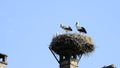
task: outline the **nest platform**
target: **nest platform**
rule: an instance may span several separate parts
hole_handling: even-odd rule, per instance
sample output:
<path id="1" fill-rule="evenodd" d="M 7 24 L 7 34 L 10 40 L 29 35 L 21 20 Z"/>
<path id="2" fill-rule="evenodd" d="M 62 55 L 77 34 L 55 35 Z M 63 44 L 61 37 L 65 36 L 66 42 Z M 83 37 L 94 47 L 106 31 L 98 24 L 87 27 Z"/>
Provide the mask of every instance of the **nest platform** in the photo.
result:
<path id="1" fill-rule="evenodd" d="M 92 38 L 89 36 L 84 35 L 76 33 L 72 33 L 74 34 L 61 34 L 55 37 L 53 37 L 52 41 L 49 47 L 57 54 L 60 55 L 65 55 L 63 56 L 68 55 L 76 55 L 87 54 L 93 52 L 95 50 L 95 46 L 94 46 Z"/>

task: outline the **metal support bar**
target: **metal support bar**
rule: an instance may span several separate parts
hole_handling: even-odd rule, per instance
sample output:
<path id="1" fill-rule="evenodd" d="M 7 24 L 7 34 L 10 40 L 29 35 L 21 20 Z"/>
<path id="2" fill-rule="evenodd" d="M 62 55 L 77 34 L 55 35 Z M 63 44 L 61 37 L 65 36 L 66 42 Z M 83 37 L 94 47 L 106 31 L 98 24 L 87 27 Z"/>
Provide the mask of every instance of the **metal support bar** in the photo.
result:
<path id="1" fill-rule="evenodd" d="M 79 55 L 79 59 L 78 62 L 79 62 L 82 56 L 82 55 L 83 54 Z"/>
<path id="2" fill-rule="evenodd" d="M 51 48 L 49 47 L 50 50 L 53 55 L 59 64 L 59 61 L 55 55 Z"/>

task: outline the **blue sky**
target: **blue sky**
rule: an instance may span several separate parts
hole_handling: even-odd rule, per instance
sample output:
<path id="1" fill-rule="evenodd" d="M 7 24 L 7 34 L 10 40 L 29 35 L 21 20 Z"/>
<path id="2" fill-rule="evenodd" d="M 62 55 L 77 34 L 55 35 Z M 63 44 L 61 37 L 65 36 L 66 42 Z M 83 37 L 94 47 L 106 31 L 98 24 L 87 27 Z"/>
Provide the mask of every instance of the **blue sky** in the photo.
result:
<path id="1" fill-rule="evenodd" d="M 74 32 L 76 32 L 74 25 L 77 20 L 81 25 L 85 27 L 88 32 L 88 35 L 92 37 L 96 46 L 96 50 L 91 54 L 87 57 L 83 56 L 79 64 L 79 68 L 89 68 L 87 67 L 94 68 L 99 68 L 105 65 L 114 64 L 119 68 L 120 67 L 119 63 L 120 63 L 119 59 L 120 55 L 119 53 L 120 49 L 120 39 L 120 22 L 120 1 L 118 0 L 68 0 L 0 0 L 0 52 L 8 55 L 8 68 L 59 68 L 59 66 L 57 62 L 49 50 L 48 47 L 52 39 L 53 35 L 57 32 L 65 33 L 64 32 L 59 26 L 62 23 L 69 25 L 73 28 Z"/>

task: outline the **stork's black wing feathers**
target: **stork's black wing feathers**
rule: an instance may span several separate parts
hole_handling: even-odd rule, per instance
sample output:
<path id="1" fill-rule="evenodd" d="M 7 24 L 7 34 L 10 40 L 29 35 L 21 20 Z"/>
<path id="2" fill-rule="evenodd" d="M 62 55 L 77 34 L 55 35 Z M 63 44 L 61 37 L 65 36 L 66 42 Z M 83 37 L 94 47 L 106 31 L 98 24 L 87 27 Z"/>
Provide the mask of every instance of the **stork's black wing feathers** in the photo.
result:
<path id="1" fill-rule="evenodd" d="M 69 30 L 72 31 L 72 29 L 73 28 L 69 27 Z"/>
<path id="2" fill-rule="evenodd" d="M 72 31 L 72 28 L 70 27 L 66 28 L 64 28 L 65 30 Z"/>
<path id="3" fill-rule="evenodd" d="M 80 28 L 82 29 L 84 33 L 87 33 L 86 29 L 83 27 Z"/>

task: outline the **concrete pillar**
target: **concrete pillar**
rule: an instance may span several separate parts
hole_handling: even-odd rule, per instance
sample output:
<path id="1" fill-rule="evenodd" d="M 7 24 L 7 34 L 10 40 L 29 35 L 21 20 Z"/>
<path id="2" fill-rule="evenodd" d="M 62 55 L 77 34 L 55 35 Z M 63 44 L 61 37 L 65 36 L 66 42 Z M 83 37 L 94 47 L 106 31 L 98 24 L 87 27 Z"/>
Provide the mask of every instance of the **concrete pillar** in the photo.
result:
<path id="1" fill-rule="evenodd" d="M 60 68 L 78 68 L 78 60 L 73 58 L 69 58 L 71 59 L 65 59 L 61 61 L 60 62 Z"/>

